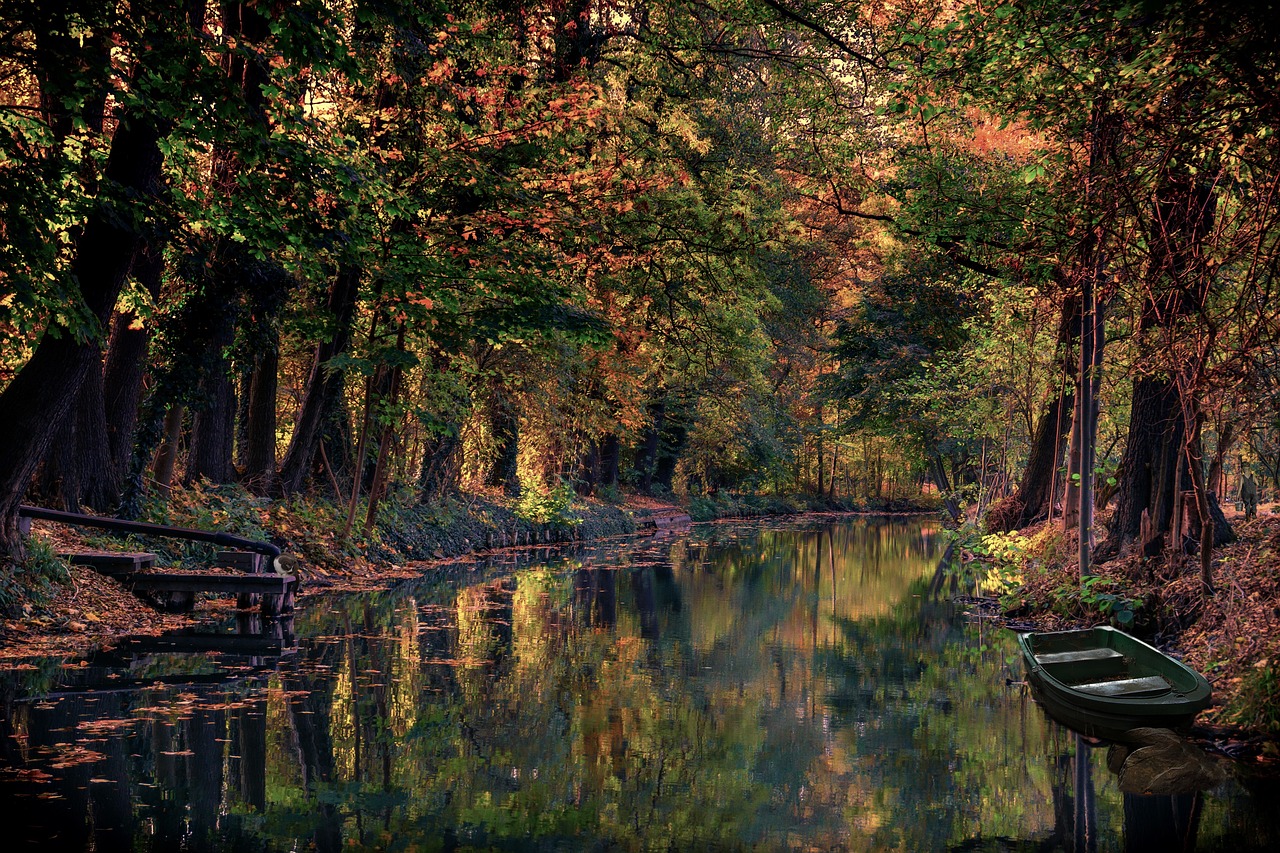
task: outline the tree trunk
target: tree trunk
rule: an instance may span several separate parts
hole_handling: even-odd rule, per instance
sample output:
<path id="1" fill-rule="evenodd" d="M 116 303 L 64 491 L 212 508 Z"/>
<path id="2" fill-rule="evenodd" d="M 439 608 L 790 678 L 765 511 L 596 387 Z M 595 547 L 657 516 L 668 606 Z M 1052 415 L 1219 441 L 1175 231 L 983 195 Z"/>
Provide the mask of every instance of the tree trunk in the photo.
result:
<path id="1" fill-rule="evenodd" d="M 1213 591 L 1212 553 L 1217 533 L 1210 510 L 1208 492 L 1204 482 L 1202 438 L 1203 414 L 1198 412 L 1193 416 L 1194 422 L 1185 446 L 1188 467 L 1190 471 L 1197 511 L 1196 519 L 1200 534 L 1200 575 L 1201 581 L 1206 590 Z"/>
<path id="2" fill-rule="evenodd" d="M 1172 518 L 1173 493 L 1181 487 L 1179 469 L 1186 460 L 1184 402 L 1175 381 L 1160 371 L 1135 379 L 1128 439 L 1121 463 L 1118 500 L 1103 550 L 1108 558 L 1138 537 L 1143 509 L 1147 509 L 1154 532 L 1167 532 Z M 1201 275 L 1188 276 L 1188 270 L 1199 255 L 1201 245 L 1211 229 L 1215 217 L 1216 203 L 1212 187 L 1187 174 L 1165 174 L 1155 193 L 1150 234 L 1151 255 L 1145 276 L 1147 293 L 1142 310 L 1139 332 L 1149 337 L 1159 332 L 1172 334 L 1177 323 L 1203 303 L 1208 293 L 1208 277 Z"/>
<path id="3" fill-rule="evenodd" d="M 1066 444 L 1067 424 L 1065 413 L 1074 408 L 1074 392 L 1056 394 L 1041 414 L 1032 440 L 1029 458 L 1017 491 L 1014 495 L 991 507 L 986 516 L 987 528 L 993 531 L 1008 531 L 1023 528 L 1044 518 L 1047 514 Z"/>
<path id="4" fill-rule="evenodd" d="M 316 472 L 318 450 L 326 435 L 326 426 L 332 433 L 340 418 L 345 375 L 340 371 L 326 369 L 330 360 L 347 351 L 350 345 L 361 274 L 361 268 L 347 263 L 339 269 L 330 287 L 327 305 L 328 313 L 333 319 L 333 331 L 331 337 L 317 345 L 290 443 L 281 464 L 279 486 L 283 494 L 290 495 L 302 491 Z M 336 466 L 339 462 L 331 456 L 330 463 Z"/>
<path id="5" fill-rule="evenodd" d="M 688 428 L 682 417 L 683 409 L 677 409 L 676 417 L 668 417 L 662 441 L 659 446 L 658 458 L 654 470 L 653 481 L 668 491 L 672 489 L 676 466 L 688 435 Z"/>
<path id="6" fill-rule="evenodd" d="M 261 355 L 253 370 L 248 391 L 248 409 L 246 418 L 243 480 L 250 492 L 259 495 L 272 494 L 276 477 L 276 403 L 278 379 L 279 354 L 278 345 L 273 340 Z"/>
<path id="7" fill-rule="evenodd" d="M 497 445 L 497 454 L 485 479 L 485 486 L 501 486 L 505 494 L 512 496 L 518 495 L 520 489 L 517 471 L 517 466 L 519 443 L 519 426 L 518 413 L 512 401 L 499 389 L 492 402 L 489 414 L 491 434 Z"/>
<path id="8" fill-rule="evenodd" d="M 242 298 L 272 282 L 262 274 L 265 266 L 227 236 L 218 237 L 210 254 L 211 265 L 204 294 L 208 309 L 216 312 L 211 343 L 215 354 L 201 380 L 205 390 L 205 404 L 193 417 L 190 453 L 186 476 L 188 482 L 204 477 L 217 484 L 231 483 L 236 476 L 233 461 L 236 425 L 235 392 L 231 365 L 226 355 L 235 340 Z M 225 53 L 222 66 L 230 82 L 241 93 L 249 109 L 250 123 L 264 133 L 268 124 L 262 87 L 270 81 L 265 63 L 254 58 L 252 52 L 236 51 Z M 261 44 L 269 36 L 269 21 L 261 12 L 267 5 L 233 1 L 223 5 L 222 23 L 225 35 L 249 45 Z M 211 178 L 218 196 L 230 200 L 241 192 L 237 179 L 244 166 L 238 150 L 226 144 L 214 144 L 211 161 Z"/>
<path id="9" fill-rule="evenodd" d="M 162 441 L 155 460 L 153 477 L 159 489 L 167 495 L 172 487 L 185 415 L 185 407 L 174 403 L 164 416 Z"/>
<path id="10" fill-rule="evenodd" d="M 664 398 L 649 403 L 650 423 L 644 433 L 644 437 L 637 451 L 635 466 L 638 477 L 638 486 L 643 493 L 651 490 L 659 450 L 662 431 L 665 425 L 666 406 Z"/>
<path id="11" fill-rule="evenodd" d="M 66 511 L 81 512 L 83 502 L 100 511 L 112 511 L 118 499 L 118 480 L 112 476 L 103 411 L 103 390 L 102 361 L 100 355 L 93 360 L 76 399 L 72 413 L 63 423 L 52 445 L 40 478 L 39 491 L 48 498 L 57 501 Z"/>
<path id="12" fill-rule="evenodd" d="M 620 441 L 618 435 L 614 433 L 607 433 L 599 439 L 600 453 L 600 487 L 607 489 L 616 489 L 618 485 L 620 450 Z"/>
<path id="13" fill-rule="evenodd" d="M 17 509 L 39 462 L 45 457 L 58 427 L 71 414 L 82 385 L 100 352 L 97 341 L 80 342 L 65 332 L 59 335 L 45 334 L 29 360 L 0 395 L 0 519 L 0 554 L 15 555 L 22 552 L 17 522 Z M 89 213 L 77 245 L 71 271 L 89 314 L 105 329 L 127 276 L 140 236 L 129 223 L 133 216 L 104 200 Z M 125 113 L 115 133 L 105 171 L 106 180 L 140 195 L 153 185 L 160 171 L 162 161 L 156 128 Z"/>
<path id="14" fill-rule="evenodd" d="M 962 519 L 959 506 L 952 492 L 952 488 L 946 473 L 944 461 L 939 453 L 933 452 L 930 457 L 933 478 L 945 507 L 953 522 L 958 522 Z"/>
<path id="15" fill-rule="evenodd" d="M 205 407 L 194 414 L 184 482 L 191 483 L 204 478 L 215 484 L 231 483 L 235 478 L 232 456 L 234 444 L 235 393 L 230 375 L 220 374 L 208 377 L 207 381 L 212 386 L 208 391 L 209 398 Z M 223 359 L 220 364 L 227 366 Z"/>
<path id="16" fill-rule="evenodd" d="M 580 456 L 575 489 L 580 495 L 589 496 L 595 492 L 600 477 L 600 447 L 598 441 L 590 440 L 585 450 Z"/>
<path id="17" fill-rule="evenodd" d="M 429 437 L 426 441 L 426 448 L 420 480 L 420 501 L 425 504 L 434 503 L 456 489 L 461 466 L 459 456 L 461 444 L 457 430 L 451 430 L 442 435 Z"/>
<path id="18" fill-rule="evenodd" d="M 1078 395 L 1074 397 L 1065 481 L 1065 489 L 1062 509 L 1061 526 L 1064 533 L 1073 530 L 1078 526 L 1080 517 L 1080 486 L 1083 476 L 1081 472 L 1080 461 L 1082 447 L 1081 442 L 1083 435 L 1082 397 Z"/>
<path id="19" fill-rule="evenodd" d="M 151 327 L 132 328 L 137 317 L 132 311 L 115 316 L 104 369 L 104 408 L 110 465 L 116 479 L 117 491 L 122 487 L 131 465 L 146 366 Z M 140 246 L 133 259 L 132 274 L 155 302 L 159 300 L 164 268 L 163 246 L 161 238 L 153 236 Z"/>
<path id="20" fill-rule="evenodd" d="M 1148 512 L 1153 535 L 1168 532 L 1172 516 L 1174 494 L 1179 487 L 1179 464 L 1183 442 L 1183 420 L 1177 390 L 1173 382 L 1164 378 L 1143 376 L 1134 380 L 1128 438 L 1118 474 L 1119 486 L 1116 505 L 1103 549 L 1108 556 L 1118 553 L 1120 546 L 1138 539 L 1144 510 Z"/>
<path id="21" fill-rule="evenodd" d="M 381 428 L 377 459 L 369 489 L 368 507 L 364 527 L 364 533 L 367 538 L 371 534 L 376 518 L 377 508 L 385 487 L 389 454 L 394 437 L 394 423 L 389 419 Z M 386 399 L 393 414 L 399 399 L 403 371 L 398 363 L 389 370 L 389 388 L 377 397 L 379 405 Z M 405 343 L 405 328 L 402 322 L 397 333 L 397 352 L 403 352 Z M 388 413 L 389 418 L 394 415 Z"/>
<path id="22" fill-rule="evenodd" d="M 816 487 L 816 496 L 820 498 L 825 492 L 825 446 L 823 428 L 822 406 L 818 405 L 816 414 L 818 430 L 816 438 L 816 466 L 817 470 Z"/>
<path id="23" fill-rule="evenodd" d="M 1218 429 L 1218 439 L 1206 482 L 1206 488 L 1220 500 L 1225 493 L 1224 486 L 1224 461 L 1236 437 L 1235 424 L 1229 421 Z"/>
<path id="24" fill-rule="evenodd" d="M 207 349 L 200 363 L 201 400 L 191 421 L 191 443 L 188 447 L 186 482 L 191 484 L 202 477 L 219 484 L 234 482 L 237 468 L 232 465 L 232 454 L 236 438 L 236 390 L 232 381 L 232 367 L 226 353 L 236 340 L 236 325 L 238 310 L 238 283 L 230 277 L 238 265 L 233 263 L 226 269 L 214 269 L 204 284 L 199 305 L 189 313 L 193 326 L 192 337 Z"/>

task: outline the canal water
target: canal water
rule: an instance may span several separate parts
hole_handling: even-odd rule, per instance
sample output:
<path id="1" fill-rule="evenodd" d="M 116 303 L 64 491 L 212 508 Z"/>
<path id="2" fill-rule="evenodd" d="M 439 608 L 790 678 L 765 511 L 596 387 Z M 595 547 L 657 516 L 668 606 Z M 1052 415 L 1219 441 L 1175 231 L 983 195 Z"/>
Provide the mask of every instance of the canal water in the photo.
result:
<path id="1" fill-rule="evenodd" d="M 319 850 L 959 850 L 1238 851 L 1280 849 L 1280 786 L 1237 773 L 1206 791 L 1154 798 L 1122 793 L 1101 749 L 1048 720 L 1026 691 L 1012 635 L 960 612 L 940 566 L 942 532 L 929 520 L 827 519 L 696 526 L 690 533 L 622 540 L 575 551 L 530 550 L 430 574 L 383 592 L 312 600 L 291 620 L 264 623 L 256 616 L 196 633 L 130 641 L 88 659 L 36 660 L 0 672 L 0 815 L 4 850 Z"/>

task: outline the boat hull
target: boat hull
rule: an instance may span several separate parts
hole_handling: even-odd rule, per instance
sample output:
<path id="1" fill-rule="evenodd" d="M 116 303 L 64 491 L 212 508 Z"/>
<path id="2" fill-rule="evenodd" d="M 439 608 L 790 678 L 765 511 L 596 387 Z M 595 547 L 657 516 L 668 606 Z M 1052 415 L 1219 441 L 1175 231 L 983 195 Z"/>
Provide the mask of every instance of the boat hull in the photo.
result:
<path id="1" fill-rule="evenodd" d="M 1107 626 L 1079 631 L 1022 634 L 1018 637 L 1034 696 L 1053 718 L 1090 737 L 1121 740 L 1129 730 L 1142 727 L 1187 728 L 1210 701 L 1210 687 L 1204 678 L 1189 667 L 1128 635 Z"/>

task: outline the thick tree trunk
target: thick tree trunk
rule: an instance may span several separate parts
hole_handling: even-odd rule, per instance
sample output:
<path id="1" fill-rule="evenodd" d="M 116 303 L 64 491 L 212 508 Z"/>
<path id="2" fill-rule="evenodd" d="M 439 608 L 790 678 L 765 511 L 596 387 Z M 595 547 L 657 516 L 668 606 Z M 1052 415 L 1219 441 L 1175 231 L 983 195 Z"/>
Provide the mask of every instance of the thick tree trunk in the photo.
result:
<path id="1" fill-rule="evenodd" d="M 959 522 L 961 518 L 959 506 L 952 492 L 952 488 L 946 473 L 945 464 L 940 454 L 934 451 L 930 457 L 932 475 L 936 486 L 943 501 L 944 506 L 953 522 Z"/>
<path id="2" fill-rule="evenodd" d="M 233 385 L 229 376 L 219 375 L 210 378 L 209 400 L 205 408 L 196 412 L 192 420 L 191 439 L 184 481 L 190 483 L 204 478 L 215 484 L 231 483 L 236 478 L 233 465 L 235 394 Z"/>
<path id="3" fill-rule="evenodd" d="M 669 492 L 673 486 L 675 470 L 688 436 L 688 428 L 681 416 L 681 410 L 677 408 L 676 417 L 667 417 L 666 422 L 666 429 L 663 434 L 653 478 L 654 482 Z"/>
<path id="4" fill-rule="evenodd" d="M 1039 418 L 1033 438 L 1027 465 L 1016 493 L 991 507 L 986 516 L 987 528 L 993 531 L 1008 531 L 1023 528 L 1046 517 L 1053 495 L 1055 482 L 1066 447 L 1069 420 L 1066 413 L 1074 408 L 1074 392 L 1055 394 Z"/>
<path id="5" fill-rule="evenodd" d="M 132 311 L 115 316 L 104 371 L 104 408 L 110 465 L 116 479 L 116 489 L 122 488 L 133 458 L 135 434 L 143 388 L 151 330 L 149 326 L 134 328 L 136 316 Z M 153 237 L 141 245 L 133 260 L 132 275 L 147 291 L 153 300 L 159 300 L 164 268 L 163 247 L 160 237 Z"/>
<path id="6" fill-rule="evenodd" d="M 200 380 L 205 392 L 204 406 L 195 412 L 186 477 L 188 483 L 202 477 L 220 485 L 234 481 L 236 473 L 233 462 L 236 422 L 235 392 L 231 365 L 226 355 L 235 340 L 241 302 L 253 285 L 264 285 L 263 266 L 226 235 L 215 240 L 205 294 L 207 309 L 216 313 L 211 344 L 216 357 L 205 363 L 207 369 Z M 224 54 L 223 67 L 228 79 L 241 93 L 250 111 L 251 123 L 264 132 L 268 124 L 263 89 L 269 81 L 266 65 L 248 52 L 236 51 Z M 223 4 L 222 24 L 226 35 L 250 45 L 262 43 L 269 35 L 269 20 L 261 13 L 264 7 L 243 1 Z M 217 194 L 229 200 L 242 192 L 237 181 L 244 164 L 234 147 L 221 143 L 212 149 L 211 178 Z"/>
<path id="7" fill-rule="evenodd" d="M 519 425 L 518 412 L 512 400 L 508 399 L 500 390 L 492 402 L 489 414 L 491 434 L 497 446 L 497 454 L 485 479 L 485 484 L 489 486 L 501 486 L 505 494 L 512 496 L 518 495 L 520 487 L 518 478 L 517 467 L 519 444 Z"/>
<path id="8" fill-rule="evenodd" d="M 74 410 L 59 429 L 44 465 L 38 491 L 48 498 L 56 501 L 68 511 L 80 512 L 84 503 L 100 511 L 112 511 L 118 498 L 119 482 L 111 469 L 103 411 L 103 367 L 100 355 L 94 358 L 75 401 Z"/>
<path id="9" fill-rule="evenodd" d="M 426 448 L 420 480 L 420 501 L 425 504 L 435 503 L 448 494 L 456 490 L 461 467 L 460 456 L 461 443 L 456 429 L 451 429 L 443 435 L 429 437 L 426 442 Z"/>
<path id="10" fill-rule="evenodd" d="M 70 416 L 78 394 L 100 351 L 96 341 L 80 342 L 66 333 L 44 335 L 29 361 L 0 395 L 0 553 L 13 555 L 22 552 L 16 512 L 38 463 L 46 456 L 59 424 Z M 133 216 L 105 201 L 92 210 L 79 240 L 71 270 L 90 315 L 105 329 L 127 276 L 140 237 L 129 223 Z M 144 122 L 125 115 L 116 131 L 105 171 L 106 178 L 116 185 L 140 194 L 155 183 L 162 164 L 156 129 Z"/>
<path id="11" fill-rule="evenodd" d="M 643 438 L 637 450 L 635 467 L 638 477 L 638 487 L 643 492 L 648 492 L 652 486 L 662 432 L 665 425 L 666 407 L 665 400 L 660 399 L 649 404 L 650 423 L 643 434 Z"/>
<path id="12" fill-rule="evenodd" d="M 157 453 L 153 470 L 153 477 L 159 489 L 167 495 L 172 487 L 186 411 L 185 407 L 176 404 L 171 406 L 165 415 L 163 425 L 163 437 Z"/>
<path id="13" fill-rule="evenodd" d="M 342 372 L 326 369 L 330 360 L 347 351 L 350 345 L 361 273 L 360 267 L 348 263 L 338 270 L 329 291 L 327 309 L 333 320 L 333 329 L 331 337 L 317 345 L 300 409 L 289 445 L 281 464 L 279 484 L 280 489 L 286 496 L 302 491 L 317 471 L 316 464 L 321 444 L 339 423 L 345 377 Z M 340 463 L 330 455 L 330 464 L 337 467 Z"/>
<path id="14" fill-rule="evenodd" d="M 251 262 L 246 286 L 250 293 L 250 323 L 245 330 L 249 363 L 237 432 L 243 481 L 252 493 L 266 495 L 273 492 L 277 475 L 276 459 L 277 441 L 277 397 L 280 348 L 278 317 L 286 302 L 292 279 L 282 268 L 272 263 Z"/>
<path id="15" fill-rule="evenodd" d="M 600 455 L 600 475 L 599 484 L 602 488 L 611 489 L 616 489 L 618 484 L 620 453 L 620 439 L 616 433 L 607 433 L 599 439 Z"/>
<path id="16" fill-rule="evenodd" d="M 1138 540 L 1141 529 L 1143 512 L 1147 511 L 1153 533 L 1162 534 L 1168 531 L 1172 519 L 1174 494 L 1179 487 L 1179 475 L 1183 436 L 1183 417 L 1177 390 L 1172 380 L 1158 377 L 1140 377 L 1134 381 L 1128 438 L 1120 466 L 1117 500 L 1104 549 L 1108 556 L 1114 555 L 1123 544 Z"/>
<path id="17" fill-rule="evenodd" d="M 1151 375 L 1140 375 L 1134 383 L 1128 440 L 1121 462 L 1117 507 L 1110 524 L 1108 540 L 1100 550 L 1109 558 L 1140 536 L 1142 512 L 1147 510 L 1153 536 L 1169 532 L 1175 492 L 1185 487 L 1179 472 L 1186 470 L 1186 435 L 1184 411 L 1195 408 L 1183 400 L 1175 382 L 1164 373 L 1153 371 Z M 1145 276 L 1147 292 L 1139 329 L 1144 335 L 1171 334 L 1180 321 L 1202 304 L 1208 293 L 1208 278 L 1189 270 L 1199 264 L 1200 249 L 1212 226 L 1217 208 L 1212 187 L 1188 175 L 1166 174 L 1155 194 L 1150 232 L 1151 256 Z"/>
<path id="18" fill-rule="evenodd" d="M 248 395 L 245 436 L 243 481 L 251 492 L 258 495 L 266 495 L 272 492 L 276 477 L 276 403 L 278 379 L 279 353 L 277 343 L 273 340 L 260 357 L 252 373 Z"/>
<path id="19" fill-rule="evenodd" d="M 576 490 L 580 495 L 588 496 L 594 493 L 599 482 L 600 456 L 600 449 L 598 441 L 592 440 L 579 458 L 578 473 L 575 479 L 576 483 Z"/>
<path id="20" fill-rule="evenodd" d="M 206 372 L 200 383 L 204 391 L 204 403 L 191 420 L 191 445 L 188 449 L 186 483 L 192 483 L 203 477 L 216 484 L 231 483 L 236 477 L 236 468 L 232 463 L 232 453 L 236 444 L 236 389 L 232 380 L 232 366 L 225 353 L 236 339 L 236 285 L 215 272 L 217 279 L 215 291 L 205 298 L 210 310 L 221 300 L 221 309 L 215 319 L 209 346 L 215 355 L 206 364 Z"/>

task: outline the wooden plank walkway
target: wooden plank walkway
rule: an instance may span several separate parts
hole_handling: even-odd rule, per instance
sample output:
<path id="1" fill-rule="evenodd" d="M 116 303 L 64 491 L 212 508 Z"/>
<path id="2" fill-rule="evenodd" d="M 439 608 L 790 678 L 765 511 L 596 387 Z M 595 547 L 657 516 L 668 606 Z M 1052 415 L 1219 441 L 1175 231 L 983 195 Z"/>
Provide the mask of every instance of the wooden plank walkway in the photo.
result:
<path id="1" fill-rule="evenodd" d="M 61 558 L 74 565 L 85 565 L 103 574 L 111 575 L 126 574 L 153 568 L 156 561 L 156 555 L 149 553 L 131 553 L 94 551 L 59 554 Z"/>
<path id="2" fill-rule="evenodd" d="M 688 514 L 681 511 L 658 511 L 637 520 L 638 529 L 662 530 L 691 524 L 691 518 Z"/>
<path id="3" fill-rule="evenodd" d="M 84 565 L 113 578 L 135 593 L 140 593 L 167 611 L 188 612 L 194 607 L 195 594 L 200 592 L 216 595 L 235 595 L 240 608 L 260 606 L 265 616 L 276 616 L 293 609 L 299 582 L 296 576 L 268 571 L 270 561 L 266 555 L 250 552 L 224 551 L 217 554 L 214 565 L 228 567 L 231 571 L 159 572 L 154 570 L 156 555 L 147 553 L 82 552 L 60 555 L 73 564 Z"/>

